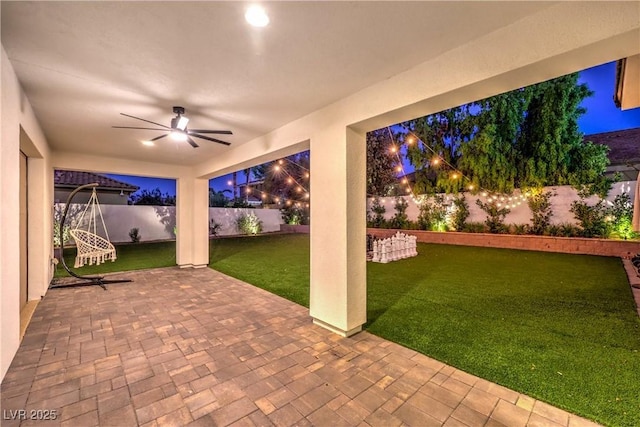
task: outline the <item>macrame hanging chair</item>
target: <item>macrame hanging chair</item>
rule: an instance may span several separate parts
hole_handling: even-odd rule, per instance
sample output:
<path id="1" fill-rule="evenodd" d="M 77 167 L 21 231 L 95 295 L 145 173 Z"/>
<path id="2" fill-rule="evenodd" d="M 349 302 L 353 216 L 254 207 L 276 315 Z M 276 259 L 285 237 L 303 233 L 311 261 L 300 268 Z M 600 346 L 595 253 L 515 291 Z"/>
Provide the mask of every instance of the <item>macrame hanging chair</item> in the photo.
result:
<path id="1" fill-rule="evenodd" d="M 116 261 L 116 249 L 110 242 L 96 193 L 97 183 L 81 185 L 69 194 L 59 226 L 59 230 L 64 230 L 68 212 L 74 196 L 79 192 L 86 189 L 92 188 L 92 194 L 79 220 L 76 224 L 84 224 L 84 218 L 88 214 L 86 227 L 81 229 L 78 225 L 69 232 L 76 243 L 77 253 L 75 261 L 75 268 L 81 267 L 85 265 L 98 265 L 108 260 Z M 68 267 L 65 261 L 65 256 L 60 256 L 61 263 L 70 276 L 80 279 L 81 281 L 58 283 L 52 279 L 49 289 L 65 287 L 98 285 L 107 291 L 106 284 L 131 282 L 133 280 L 120 278 L 106 279 L 102 276 L 87 276 L 79 275 Z M 99 217 L 105 237 L 98 235 L 98 228 L 97 215 Z"/>
<path id="2" fill-rule="evenodd" d="M 79 268 L 85 265 L 99 265 L 109 260 L 114 261 L 117 259 L 115 247 L 109 240 L 108 232 L 105 225 L 99 202 L 97 197 L 96 188 L 94 187 L 88 202 L 77 223 L 76 228 L 69 231 L 76 244 L 77 252 L 75 260 L 74 268 Z M 105 238 L 98 234 L 98 231 L 103 231 Z M 84 229 L 77 228 L 84 225 Z M 99 224 L 103 227 L 99 230 Z M 101 223 L 98 223 L 98 216 Z M 86 223 L 84 218 L 87 217 Z"/>

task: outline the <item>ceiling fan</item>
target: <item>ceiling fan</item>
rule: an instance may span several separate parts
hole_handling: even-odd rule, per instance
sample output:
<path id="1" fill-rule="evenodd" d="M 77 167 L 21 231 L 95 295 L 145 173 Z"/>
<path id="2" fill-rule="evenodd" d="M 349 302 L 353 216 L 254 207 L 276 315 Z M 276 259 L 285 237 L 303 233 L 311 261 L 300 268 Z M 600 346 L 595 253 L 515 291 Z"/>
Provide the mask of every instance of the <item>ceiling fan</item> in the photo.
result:
<path id="1" fill-rule="evenodd" d="M 113 128 L 128 129 L 138 129 L 159 131 L 168 132 L 149 140 L 155 141 L 160 139 L 169 135 L 176 141 L 186 141 L 194 148 L 199 147 L 192 137 L 194 137 L 230 146 L 229 142 L 224 141 L 201 134 L 221 134 L 232 135 L 232 131 L 226 130 L 188 129 L 187 126 L 189 119 L 182 114 L 185 114 L 185 109 L 180 106 L 173 106 L 173 112 L 178 115 L 171 119 L 171 126 L 169 127 L 152 121 L 126 114 L 120 113 L 121 115 L 146 122 L 159 126 L 160 128 L 139 127 L 119 126 L 113 126 Z"/>

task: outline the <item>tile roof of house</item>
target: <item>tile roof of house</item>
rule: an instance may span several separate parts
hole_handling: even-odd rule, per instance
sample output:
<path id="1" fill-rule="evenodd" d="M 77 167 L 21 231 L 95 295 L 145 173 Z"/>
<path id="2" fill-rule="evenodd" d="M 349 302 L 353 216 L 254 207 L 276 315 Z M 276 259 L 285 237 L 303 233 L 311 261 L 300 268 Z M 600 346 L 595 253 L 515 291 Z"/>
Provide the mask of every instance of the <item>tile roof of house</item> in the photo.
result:
<path id="1" fill-rule="evenodd" d="M 640 127 L 636 128 L 593 134 L 584 136 L 584 140 L 608 146 L 610 150 L 608 155 L 611 165 L 624 165 L 630 163 L 636 163 L 640 162 Z"/>
<path id="2" fill-rule="evenodd" d="M 65 170 L 54 170 L 54 186 L 59 187 L 76 187 L 87 184 L 94 183 L 99 183 L 99 189 L 107 189 L 131 191 L 132 192 L 137 191 L 139 187 L 120 181 L 108 177 L 103 175 L 90 172 L 73 171 Z"/>

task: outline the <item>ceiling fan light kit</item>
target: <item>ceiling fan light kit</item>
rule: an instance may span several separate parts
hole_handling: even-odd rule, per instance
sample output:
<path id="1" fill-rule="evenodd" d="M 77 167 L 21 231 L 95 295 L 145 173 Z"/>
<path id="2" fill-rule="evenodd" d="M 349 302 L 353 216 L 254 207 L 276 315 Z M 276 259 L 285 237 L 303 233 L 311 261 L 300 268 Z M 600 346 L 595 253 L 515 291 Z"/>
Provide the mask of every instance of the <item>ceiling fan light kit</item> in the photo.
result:
<path id="1" fill-rule="evenodd" d="M 144 145 L 154 145 L 154 141 L 170 135 L 173 140 L 178 141 L 186 141 L 194 148 L 199 148 L 198 144 L 194 141 L 192 137 L 203 139 L 225 145 L 229 145 L 231 143 L 201 134 L 221 134 L 232 135 L 232 131 L 226 130 L 194 129 L 188 129 L 187 126 L 189 119 L 182 114 L 185 114 L 185 109 L 180 106 L 174 106 L 173 111 L 177 116 L 172 118 L 170 127 L 162 124 L 127 114 L 121 113 L 121 115 L 146 122 L 160 127 L 159 128 L 118 126 L 113 126 L 113 128 L 126 129 L 137 129 L 159 131 L 168 132 L 164 134 L 143 142 Z"/>

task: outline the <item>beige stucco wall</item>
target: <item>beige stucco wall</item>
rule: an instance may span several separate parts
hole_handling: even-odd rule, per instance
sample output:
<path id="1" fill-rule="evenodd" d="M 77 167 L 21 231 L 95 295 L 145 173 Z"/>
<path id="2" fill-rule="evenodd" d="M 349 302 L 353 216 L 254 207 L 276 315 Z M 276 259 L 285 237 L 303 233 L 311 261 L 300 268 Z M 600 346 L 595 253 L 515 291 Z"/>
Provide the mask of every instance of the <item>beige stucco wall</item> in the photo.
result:
<path id="1" fill-rule="evenodd" d="M 28 276 L 29 300 L 38 299 L 45 293 L 52 274 L 52 234 L 51 217 L 53 202 L 53 174 L 51 166 L 49 148 L 29 103 L 22 91 L 14 71 L 3 47 L 0 62 L 1 69 L 0 152 L 0 188 L 2 188 L 2 208 L 0 212 L 0 302 L 0 377 L 4 376 L 19 345 L 20 322 L 19 303 L 20 264 L 19 253 L 16 243 L 19 239 L 19 153 L 21 149 L 28 157 L 28 230 Z"/>

